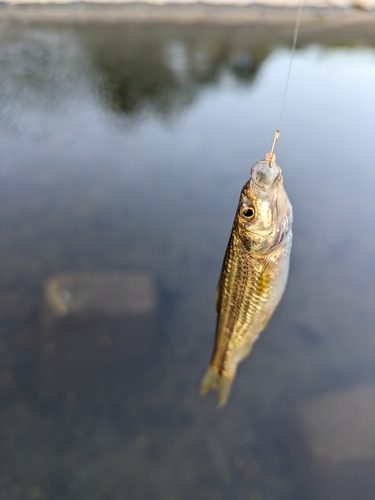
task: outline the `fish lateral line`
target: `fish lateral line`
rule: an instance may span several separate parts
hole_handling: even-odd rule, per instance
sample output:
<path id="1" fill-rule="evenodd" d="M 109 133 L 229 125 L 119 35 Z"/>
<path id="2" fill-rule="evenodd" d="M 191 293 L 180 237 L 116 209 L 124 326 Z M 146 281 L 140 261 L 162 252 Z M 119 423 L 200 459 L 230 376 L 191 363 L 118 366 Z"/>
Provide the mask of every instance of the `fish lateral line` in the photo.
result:
<path id="1" fill-rule="evenodd" d="M 235 327 L 238 321 L 239 306 L 235 307 L 235 305 L 231 303 L 231 309 L 226 318 L 226 326 L 221 334 L 221 341 L 215 337 L 215 347 L 211 357 L 209 366 L 215 370 L 219 374 L 224 376 L 227 371 L 226 366 L 229 345 L 237 335 Z M 260 255 L 258 259 L 250 255 L 246 259 L 256 262 L 259 266 L 252 265 L 246 266 L 246 269 L 253 269 L 251 280 L 252 284 L 251 288 L 251 292 L 252 307 L 257 308 L 262 299 L 263 295 L 267 289 L 268 283 L 266 277 L 272 256 L 277 251 L 273 251 L 266 256 Z M 246 294 L 246 289 L 248 285 L 248 279 L 249 273 L 247 270 L 245 282 L 243 282 L 235 301 L 238 304 L 242 303 Z M 217 328 L 221 318 L 218 315 L 217 322 Z M 247 328 L 251 328 L 254 323 L 250 323 Z M 246 252 L 245 246 L 243 247 L 244 254 Z M 242 245 L 242 241 L 238 242 Z M 256 266 L 258 268 L 255 273 Z"/>

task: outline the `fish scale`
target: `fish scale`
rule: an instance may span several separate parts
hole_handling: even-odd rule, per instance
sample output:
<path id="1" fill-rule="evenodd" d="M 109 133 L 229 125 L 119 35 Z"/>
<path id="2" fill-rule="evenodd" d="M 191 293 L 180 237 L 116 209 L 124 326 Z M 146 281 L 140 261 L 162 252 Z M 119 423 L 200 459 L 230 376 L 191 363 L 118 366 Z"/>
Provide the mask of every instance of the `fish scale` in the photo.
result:
<path id="1" fill-rule="evenodd" d="M 239 248 L 236 250 L 243 255 L 237 256 L 229 249 L 230 254 L 228 258 L 237 263 L 234 273 L 234 280 L 241 291 L 241 299 L 238 303 L 233 315 L 232 324 L 232 334 L 228 342 L 236 343 L 237 338 L 241 338 L 246 330 L 257 321 L 257 313 L 262 313 L 262 308 L 261 304 L 265 302 L 269 295 L 262 285 L 262 276 L 265 263 L 262 261 L 254 265 L 254 259 L 249 257 L 243 249 Z M 219 315 L 220 320 L 225 324 L 229 321 L 224 314 Z M 235 324 L 241 324 L 240 330 L 236 332 L 234 328 Z M 225 304 L 221 304 L 221 308 L 226 310 Z M 241 244 L 238 240 L 237 245 L 240 246 Z M 225 366 L 221 369 L 225 370 Z"/>

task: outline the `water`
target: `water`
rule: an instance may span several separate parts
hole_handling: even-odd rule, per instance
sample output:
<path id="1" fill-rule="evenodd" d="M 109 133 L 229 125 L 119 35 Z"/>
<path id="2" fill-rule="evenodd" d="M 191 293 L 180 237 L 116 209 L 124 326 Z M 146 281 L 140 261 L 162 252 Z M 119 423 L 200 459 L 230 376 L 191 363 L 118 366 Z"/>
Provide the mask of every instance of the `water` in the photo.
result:
<path id="1" fill-rule="evenodd" d="M 284 500 L 296 496 L 296 477 L 277 421 L 300 401 L 346 387 L 375 383 L 374 300 L 373 274 L 375 270 L 373 132 L 375 73 L 375 45 L 364 29 L 338 28 L 323 36 L 319 29 L 301 30 L 301 46 L 295 56 L 277 154 L 295 216 L 291 273 L 285 296 L 250 358 L 241 365 L 227 408 L 218 412 L 214 395 L 201 400 L 197 391 L 211 353 L 215 319 L 213 297 L 240 189 L 248 177 L 250 167 L 270 149 L 279 114 L 290 51 L 283 46 L 291 32 L 282 25 L 271 28 L 140 25 L 21 24 L 5 19 L 1 25 L 0 120 L 1 327 L 0 350 L 2 454 L 0 479 L 1 499 L 209 499 Z M 85 392 L 73 393 L 69 388 L 48 392 L 40 379 L 43 284 L 48 277 L 63 271 L 147 271 L 156 281 L 159 298 L 157 326 L 150 359 L 118 377 L 109 375 L 110 387 L 101 392 L 87 377 Z"/>

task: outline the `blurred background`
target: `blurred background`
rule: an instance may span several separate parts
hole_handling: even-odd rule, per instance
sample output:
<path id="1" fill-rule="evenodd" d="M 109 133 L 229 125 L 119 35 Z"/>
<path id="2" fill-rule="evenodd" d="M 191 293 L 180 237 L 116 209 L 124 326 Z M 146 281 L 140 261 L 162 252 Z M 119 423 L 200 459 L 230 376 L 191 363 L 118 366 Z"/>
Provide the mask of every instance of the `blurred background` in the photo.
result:
<path id="1" fill-rule="evenodd" d="M 294 210 L 294 241 L 289 282 L 282 301 L 250 357 L 241 364 L 227 407 L 218 411 L 215 393 L 199 398 L 199 385 L 212 352 L 215 324 L 214 295 L 241 187 L 248 179 L 251 166 L 269 151 L 279 118 L 290 56 L 296 10 L 267 7 L 149 6 L 17 6 L 3 5 L 0 11 L 0 439 L 0 500 L 139 500 L 288 500 L 292 499 L 373 500 L 375 488 L 375 287 L 374 128 L 375 106 L 375 12 L 358 8 L 308 8 L 304 11 L 276 154 Z"/>

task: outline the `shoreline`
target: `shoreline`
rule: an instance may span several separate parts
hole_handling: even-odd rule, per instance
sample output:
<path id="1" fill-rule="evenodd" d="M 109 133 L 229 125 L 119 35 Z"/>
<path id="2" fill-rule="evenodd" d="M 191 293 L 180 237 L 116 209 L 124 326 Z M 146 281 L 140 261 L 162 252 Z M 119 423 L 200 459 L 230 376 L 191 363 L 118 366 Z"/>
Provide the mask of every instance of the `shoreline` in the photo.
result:
<path id="1" fill-rule="evenodd" d="M 126 22 L 146 24 L 151 23 L 199 24 L 226 25 L 240 25 L 257 23 L 274 24 L 295 23 L 297 7 L 253 4 L 249 5 L 230 5 L 206 3 L 188 3 L 182 4 L 172 3 L 164 4 L 138 3 L 70 2 L 63 1 L 52 3 L 6 3 L 0 4 L 0 19 L 10 18 L 28 22 L 43 21 L 69 22 L 78 20 L 84 22 Z M 339 23 L 344 25 L 363 24 L 375 24 L 375 10 L 364 10 L 359 8 L 329 7 L 323 8 L 309 5 L 304 7 L 301 16 L 301 24 L 324 24 Z"/>

